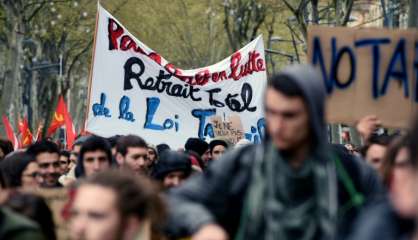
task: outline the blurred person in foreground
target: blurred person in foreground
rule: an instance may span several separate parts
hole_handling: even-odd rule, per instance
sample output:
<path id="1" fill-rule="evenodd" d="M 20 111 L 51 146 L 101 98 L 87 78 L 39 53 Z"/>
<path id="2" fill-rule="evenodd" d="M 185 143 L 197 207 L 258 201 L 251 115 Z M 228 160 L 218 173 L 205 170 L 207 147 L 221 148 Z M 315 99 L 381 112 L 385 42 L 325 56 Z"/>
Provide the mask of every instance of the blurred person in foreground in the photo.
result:
<path id="1" fill-rule="evenodd" d="M 393 206 L 399 215 L 406 220 L 408 219 L 412 220 L 416 213 L 415 209 L 418 202 L 416 200 L 414 194 L 416 192 L 415 187 L 415 174 L 408 147 L 410 140 L 410 135 L 400 136 L 393 140 L 388 147 L 382 166 L 381 172 L 382 172 L 383 181 L 388 190 L 390 199 Z"/>
<path id="2" fill-rule="evenodd" d="M 234 147 L 237 148 L 238 148 L 250 145 L 253 143 L 247 139 L 243 138 L 244 139 L 241 139 L 236 143 Z"/>
<path id="3" fill-rule="evenodd" d="M 351 229 L 354 220 L 363 206 L 382 200 L 383 189 L 374 171 L 362 161 L 350 161 L 335 154 L 327 142 L 325 115 L 325 89 L 319 74 L 309 65 L 295 65 L 288 67 L 269 81 L 265 96 L 265 112 L 267 140 L 262 144 L 243 147 L 227 153 L 215 162 L 202 174 L 191 179 L 181 186 L 170 191 L 169 200 L 169 221 L 166 227 L 167 233 L 171 236 L 182 236 L 191 235 L 193 240 L 258 239 L 305 239 L 343 239 Z"/>
<path id="4" fill-rule="evenodd" d="M 42 240 L 46 239 L 37 223 L 24 216 L 17 213 L 12 210 L 7 206 L 5 206 L 5 202 L 8 200 L 11 191 L 7 189 L 6 181 L 3 175 L 3 171 L 0 171 L 0 239 L 15 240 L 24 240 L 28 239 L 35 240 Z"/>
<path id="5" fill-rule="evenodd" d="M 41 231 L 38 224 L 31 220 L 21 215 L 14 212 L 8 208 L 0 205 L 0 239 L 15 240 L 47 240 Z"/>
<path id="6" fill-rule="evenodd" d="M 110 240 L 129 240 L 140 239 L 149 240 L 150 225 L 155 226 L 161 223 L 163 207 L 162 202 L 155 188 L 151 182 L 143 176 L 135 174 L 130 171 L 123 171 L 119 169 L 111 169 L 86 178 L 77 188 L 74 201 L 72 205 L 70 224 L 69 226 L 71 239 L 76 240 L 80 239 L 99 240 L 107 239 Z"/>
<path id="7" fill-rule="evenodd" d="M 4 205 L 15 212 L 24 216 L 30 219 L 38 224 L 44 236 L 49 240 L 56 240 L 55 225 L 52 212 L 42 197 L 34 194 L 29 193 L 17 192 L 17 191 L 9 194 L 8 198 Z"/>
<path id="8" fill-rule="evenodd" d="M 382 240 L 403 239 L 407 240 L 418 239 L 418 235 L 416 221 L 418 214 L 418 144 L 418 118 L 415 119 L 411 132 L 408 135 L 396 138 L 389 146 L 382 166 L 383 180 L 388 188 L 390 201 L 389 203 L 384 202 L 369 207 L 361 214 L 349 239 L 351 240 L 362 239 L 377 239 Z"/>

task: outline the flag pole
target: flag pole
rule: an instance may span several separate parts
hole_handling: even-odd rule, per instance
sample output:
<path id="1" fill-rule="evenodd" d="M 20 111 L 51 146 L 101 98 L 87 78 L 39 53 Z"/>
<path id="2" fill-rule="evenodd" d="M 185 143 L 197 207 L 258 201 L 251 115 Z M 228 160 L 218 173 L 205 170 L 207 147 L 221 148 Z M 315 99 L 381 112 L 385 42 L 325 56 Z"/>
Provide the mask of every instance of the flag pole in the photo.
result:
<path id="1" fill-rule="evenodd" d="M 91 59 L 91 63 L 89 77 L 88 88 L 87 105 L 85 113 L 84 123 L 82 127 L 82 131 L 80 132 L 84 132 L 86 127 L 88 115 L 90 107 L 91 89 L 92 80 L 93 74 L 94 65 L 96 48 L 96 44 L 98 28 L 99 13 L 100 7 L 100 1 L 98 0 L 97 5 L 96 21 L 95 26 L 95 32 L 93 42 L 93 50 Z"/>

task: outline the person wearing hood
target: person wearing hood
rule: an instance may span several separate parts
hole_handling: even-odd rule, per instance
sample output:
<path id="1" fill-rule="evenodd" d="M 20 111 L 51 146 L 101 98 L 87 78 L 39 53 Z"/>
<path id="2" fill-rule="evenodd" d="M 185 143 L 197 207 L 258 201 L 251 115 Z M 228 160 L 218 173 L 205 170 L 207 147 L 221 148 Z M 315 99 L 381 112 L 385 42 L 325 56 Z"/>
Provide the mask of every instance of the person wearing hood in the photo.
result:
<path id="1" fill-rule="evenodd" d="M 210 155 L 211 153 L 212 160 L 216 160 L 220 158 L 226 151 L 228 148 L 228 143 L 225 141 L 221 139 L 214 139 L 209 143 Z"/>
<path id="2" fill-rule="evenodd" d="M 375 172 L 371 168 L 345 157 L 339 157 L 327 142 L 325 115 L 325 88 L 319 75 L 311 65 L 294 65 L 286 68 L 269 81 L 265 94 L 266 139 L 262 144 L 245 146 L 226 153 L 218 161 L 214 161 L 204 173 L 195 177 L 178 188 L 169 192 L 169 219 L 166 227 L 167 235 L 175 237 L 191 236 L 195 240 L 211 239 L 215 240 L 234 239 L 282 239 L 343 239 L 345 234 L 351 229 L 353 220 L 364 205 L 378 201 L 384 201 L 384 191 Z"/>
<path id="3" fill-rule="evenodd" d="M 164 189 L 167 189 L 179 186 L 182 182 L 190 176 L 192 171 L 192 166 L 190 158 L 187 154 L 169 150 L 169 151 L 164 152 L 155 166 L 154 170 L 151 174 L 153 178 L 162 183 Z"/>
<path id="4" fill-rule="evenodd" d="M 78 161 L 75 170 L 75 174 L 76 178 L 87 177 L 111 168 L 112 164 L 113 166 L 112 157 L 111 146 L 108 141 L 104 138 L 96 136 L 90 136 L 82 145 L 80 152 Z"/>
<path id="5" fill-rule="evenodd" d="M 186 142 L 184 148 L 187 153 L 195 154 L 197 155 L 197 159 L 201 168 L 204 169 L 212 159 L 212 157 L 210 153 L 209 144 L 203 140 L 202 140 L 198 138 L 189 138 Z"/>

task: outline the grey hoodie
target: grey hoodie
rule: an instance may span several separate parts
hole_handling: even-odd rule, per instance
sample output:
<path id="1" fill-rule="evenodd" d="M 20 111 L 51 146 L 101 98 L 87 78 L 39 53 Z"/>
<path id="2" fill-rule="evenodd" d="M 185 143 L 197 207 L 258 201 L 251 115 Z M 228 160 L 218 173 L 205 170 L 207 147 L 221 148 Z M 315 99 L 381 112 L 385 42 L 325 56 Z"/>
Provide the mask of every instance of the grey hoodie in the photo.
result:
<path id="1" fill-rule="evenodd" d="M 281 74 L 285 75 L 294 80 L 294 81 L 301 89 L 305 97 L 310 119 L 311 129 L 313 130 L 313 134 L 314 144 L 318 146 L 323 146 L 327 144 L 326 132 L 325 109 L 326 92 L 322 81 L 318 72 L 310 65 L 303 64 L 299 65 L 291 65 L 283 69 L 280 73 Z"/>
<path id="2" fill-rule="evenodd" d="M 234 239 L 240 224 L 243 213 L 245 197 L 254 178 L 253 169 L 258 161 L 262 161 L 265 157 L 266 147 L 271 143 L 265 142 L 259 145 L 252 145 L 237 149 L 226 154 L 220 159 L 212 164 L 203 174 L 194 176 L 182 186 L 169 192 L 169 216 L 166 229 L 169 236 L 176 237 L 190 236 L 206 223 L 216 223 L 223 227 L 229 235 L 230 239 Z M 332 176 L 326 183 L 330 193 L 327 198 L 329 203 L 335 203 L 326 207 L 326 215 L 332 220 L 336 214 L 338 205 L 344 205 L 350 198 L 340 180 L 334 165 L 329 163 L 329 149 L 326 141 L 325 102 L 326 96 L 324 86 L 315 70 L 310 65 L 294 65 L 284 69 L 281 73 L 288 76 L 295 81 L 304 93 L 309 113 L 315 152 L 324 157 L 317 157 L 324 162 Z M 369 168 L 357 162 L 341 158 L 343 166 L 351 165 L 347 168 L 348 175 L 355 179 L 354 184 L 358 191 L 365 194 L 366 202 L 382 192 L 382 188 L 375 173 Z M 349 214 L 345 215 L 343 220 L 337 223 L 339 229 L 344 232 L 350 229 L 351 218 L 357 214 L 356 209 L 350 210 Z"/>

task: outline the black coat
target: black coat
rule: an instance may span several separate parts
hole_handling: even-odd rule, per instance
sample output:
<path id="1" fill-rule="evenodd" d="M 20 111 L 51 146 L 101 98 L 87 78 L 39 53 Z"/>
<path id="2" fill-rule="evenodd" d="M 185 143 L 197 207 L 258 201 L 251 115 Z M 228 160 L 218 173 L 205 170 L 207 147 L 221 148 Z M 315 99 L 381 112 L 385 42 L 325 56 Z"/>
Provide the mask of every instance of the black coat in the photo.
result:
<path id="1" fill-rule="evenodd" d="M 213 163 L 203 174 L 194 177 L 188 181 L 182 186 L 169 192 L 169 219 L 167 225 L 167 231 L 168 235 L 178 237 L 189 236 L 199 229 L 202 225 L 215 222 L 223 227 L 228 233 L 232 240 L 239 226 L 244 199 L 249 186 L 254 160 L 263 156 L 263 145 L 253 145 L 232 151 Z M 385 201 L 384 194 L 384 190 L 374 170 L 370 167 L 362 160 L 351 155 L 346 154 L 342 151 L 336 151 L 346 172 L 350 177 L 353 184 L 358 192 L 363 195 L 366 201 L 359 207 L 351 207 L 345 214 L 340 216 L 338 226 L 338 231 L 339 239 L 344 238 L 351 229 L 354 219 L 362 208 L 368 204 L 373 204 L 377 202 Z M 338 179 L 338 202 L 339 206 L 344 206 L 351 198 L 337 170 Z"/>
<path id="2" fill-rule="evenodd" d="M 398 215 L 393 207 L 386 202 L 373 205 L 361 213 L 354 225 L 354 228 L 347 239 L 351 240 L 364 239 L 393 240 L 411 239 L 414 233 L 415 227 L 415 223 L 414 219 L 410 219 L 404 218 Z"/>

